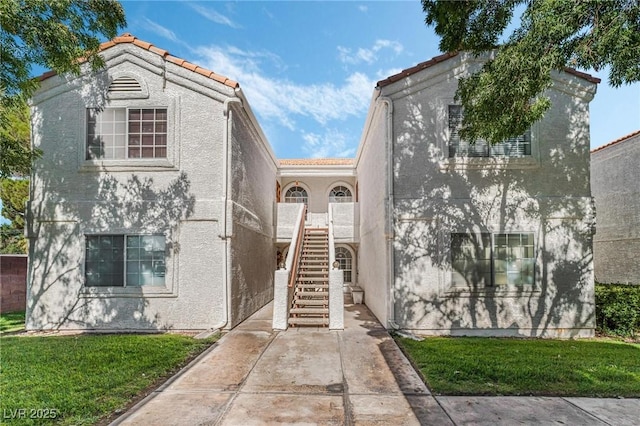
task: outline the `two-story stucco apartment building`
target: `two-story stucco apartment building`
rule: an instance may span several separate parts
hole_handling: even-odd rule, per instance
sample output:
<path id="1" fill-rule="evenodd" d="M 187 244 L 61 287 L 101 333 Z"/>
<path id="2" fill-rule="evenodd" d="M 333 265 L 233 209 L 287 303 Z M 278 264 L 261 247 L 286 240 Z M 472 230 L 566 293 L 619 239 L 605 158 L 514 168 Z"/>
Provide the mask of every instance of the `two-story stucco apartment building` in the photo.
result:
<path id="1" fill-rule="evenodd" d="M 591 181 L 592 193 L 596 201 L 597 221 L 597 232 L 594 237 L 594 263 L 595 279 L 602 283 L 626 283 L 640 285 L 640 168 L 640 129 L 593 150 L 591 154 Z"/>
<path id="2" fill-rule="evenodd" d="M 274 299 L 274 328 L 317 323 L 342 328 L 342 291 L 357 285 L 364 290 L 364 302 L 385 326 L 423 334 L 461 334 L 539 336 L 592 336 L 594 324 L 592 237 L 593 211 L 589 180 L 589 106 L 599 80 L 571 69 L 553 74 L 553 87 L 546 92 L 554 104 L 548 114 L 524 135 L 494 146 L 468 144 L 456 136 L 463 110 L 453 100 L 458 78 L 478 70 L 483 60 L 464 53 L 442 55 L 379 82 L 375 90 L 355 159 L 277 160 L 238 83 L 178 58 L 127 33 L 100 47 L 107 66 L 97 74 L 87 70 L 79 76 L 45 74 L 32 102 L 33 145 L 44 152 L 33 172 L 29 215 L 30 263 L 27 322 L 28 329 L 150 330 L 231 328 Z"/>

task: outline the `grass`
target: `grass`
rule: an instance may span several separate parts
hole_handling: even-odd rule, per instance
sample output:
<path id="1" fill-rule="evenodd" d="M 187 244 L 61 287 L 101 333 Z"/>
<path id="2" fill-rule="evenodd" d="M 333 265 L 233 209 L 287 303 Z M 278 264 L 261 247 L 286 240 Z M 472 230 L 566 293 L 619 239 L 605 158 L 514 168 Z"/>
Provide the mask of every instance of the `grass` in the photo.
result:
<path id="1" fill-rule="evenodd" d="M 13 313 L 4 313 L 0 314 L 0 334 L 4 333 L 20 331 L 24 330 L 25 312 L 17 312 Z"/>
<path id="2" fill-rule="evenodd" d="M 397 341 L 421 373 L 432 392 L 443 395 L 527 395 L 550 396 L 627 397 L 640 397 L 640 344 L 601 339 L 579 340 L 557 340 L 486 338 L 426 338 L 421 342 L 397 336 Z"/>
<path id="3" fill-rule="evenodd" d="M 0 373 L 0 410 L 3 414 L 2 423 L 29 424 L 55 423 L 70 425 L 93 424 L 117 410 L 125 408 L 130 401 L 178 370 L 187 361 L 211 345 L 216 338 L 197 340 L 183 335 L 164 334 L 160 335 L 89 335 L 44 337 L 24 336 L 7 336 L 0 339 L 1 368 Z M 53 421 L 29 417 L 43 416 L 45 412 L 56 417 Z M 19 409 L 24 409 L 27 418 L 19 418 Z"/>

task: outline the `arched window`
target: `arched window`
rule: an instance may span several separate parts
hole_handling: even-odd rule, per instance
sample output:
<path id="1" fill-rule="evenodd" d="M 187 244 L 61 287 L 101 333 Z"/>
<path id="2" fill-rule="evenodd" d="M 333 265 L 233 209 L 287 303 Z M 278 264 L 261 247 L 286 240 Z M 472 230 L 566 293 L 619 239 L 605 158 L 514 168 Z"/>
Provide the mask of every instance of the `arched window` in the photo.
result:
<path id="1" fill-rule="evenodd" d="M 285 198 L 285 203 L 303 203 L 307 204 L 308 200 L 308 195 L 305 189 L 299 186 L 293 186 L 286 191 Z"/>
<path id="2" fill-rule="evenodd" d="M 335 247 L 335 259 L 340 263 L 339 269 L 343 270 L 344 280 L 344 284 L 352 283 L 352 257 L 351 252 L 347 249 L 343 247 Z"/>
<path id="3" fill-rule="evenodd" d="M 352 194 L 349 188 L 342 186 L 336 186 L 330 191 L 329 198 L 329 202 L 332 203 L 348 202 L 352 202 Z"/>

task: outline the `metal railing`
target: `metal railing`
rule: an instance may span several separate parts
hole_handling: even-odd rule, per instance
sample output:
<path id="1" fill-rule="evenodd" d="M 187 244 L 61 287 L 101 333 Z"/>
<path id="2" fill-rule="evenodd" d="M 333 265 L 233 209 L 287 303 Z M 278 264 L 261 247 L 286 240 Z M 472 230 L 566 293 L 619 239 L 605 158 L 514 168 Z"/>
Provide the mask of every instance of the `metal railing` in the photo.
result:
<path id="1" fill-rule="evenodd" d="M 302 214 L 298 216 L 296 227 L 298 228 L 294 228 L 294 233 L 291 245 L 293 246 L 289 250 L 287 258 L 287 268 L 290 272 L 288 286 L 290 288 L 294 286 L 297 279 L 301 252 L 304 239 L 305 218 L 306 216 L 307 206 L 303 205 Z M 292 261 L 290 263 L 290 257 L 293 255 Z"/>

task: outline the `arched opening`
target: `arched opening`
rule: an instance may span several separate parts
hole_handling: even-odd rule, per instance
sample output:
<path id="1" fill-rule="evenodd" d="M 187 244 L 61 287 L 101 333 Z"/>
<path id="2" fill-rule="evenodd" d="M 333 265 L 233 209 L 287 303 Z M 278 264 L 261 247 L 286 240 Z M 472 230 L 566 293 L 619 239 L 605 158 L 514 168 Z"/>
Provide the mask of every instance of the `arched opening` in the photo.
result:
<path id="1" fill-rule="evenodd" d="M 350 250 L 345 247 L 335 247 L 335 257 L 339 264 L 339 269 L 343 270 L 344 282 L 344 286 L 353 284 L 353 256 Z"/>
<path id="2" fill-rule="evenodd" d="M 301 203 L 308 204 L 308 194 L 306 190 L 300 186 L 292 186 L 286 191 L 284 199 L 285 203 Z"/>
<path id="3" fill-rule="evenodd" d="M 329 203 L 333 203 L 352 202 L 353 199 L 351 190 L 345 186 L 339 185 L 332 188 L 329 194 Z"/>

